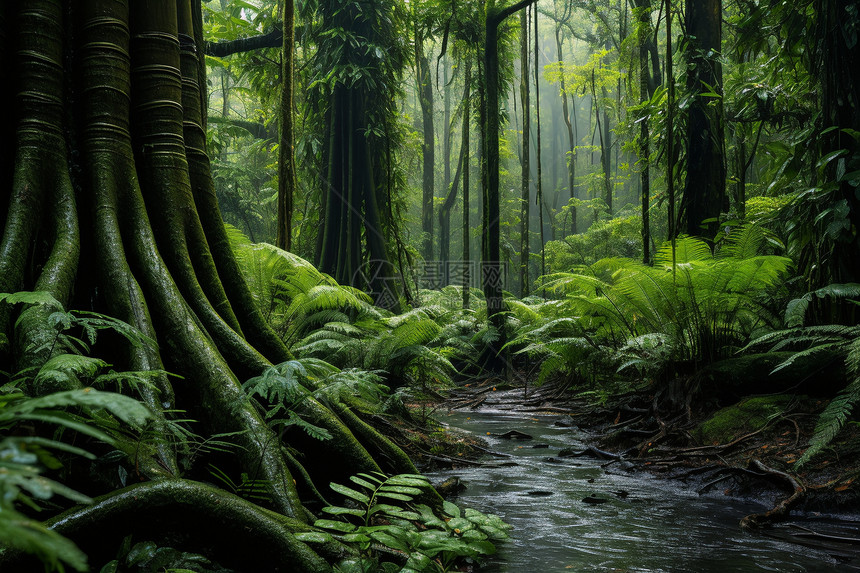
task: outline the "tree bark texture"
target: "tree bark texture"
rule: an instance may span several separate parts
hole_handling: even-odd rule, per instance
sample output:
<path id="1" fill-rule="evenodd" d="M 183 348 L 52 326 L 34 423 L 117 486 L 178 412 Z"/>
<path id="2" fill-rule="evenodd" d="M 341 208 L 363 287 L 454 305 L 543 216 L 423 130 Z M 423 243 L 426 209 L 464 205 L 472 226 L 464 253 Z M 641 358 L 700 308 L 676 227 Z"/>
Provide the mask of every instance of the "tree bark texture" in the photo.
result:
<path id="1" fill-rule="evenodd" d="M 433 259 L 434 230 L 433 225 L 435 166 L 435 141 L 433 88 L 429 63 L 423 48 L 423 38 L 417 33 L 415 42 L 416 60 L 416 75 L 418 83 L 418 96 L 422 113 L 423 141 L 422 152 L 423 164 L 422 193 L 422 225 L 423 241 L 422 254 L 427 262 Z"/>
<path id="2" fill-rule="evenodd" d="M 486 182 L 483 191 L 483 228 L 482 283 L 486 301 L 489 323 L 499 332 L 499 339 L 488 346 L 486 363 L 491 369 L 500 370 L 505 367 L 500 354 L 504 344 L 502 284 L 503 278 L 500 247 L 499 140 L 500 121 L 499 84 L 498 34 L 500 24 L 508 17 L 537 0 L 524 0 L 503 8 L 495 7 L 495 0 L 489 0 L 487 7 L 483 64 L 485 99 L 483 107 L 483 178 Z"/>
<path id="3" fill-rule="evenodd" d="M 294 149 L 293 108 L 294 44 L 294 14 L 295 6 L 293 0 L 285 0 L 284 5 L 283 34 L 281 76 L 281 91 L 279 133 L 279 171 L 277 221 L 277 246 L 287 251 L 291 250 L 292 230 L 292 220 L 296 182 L 296 170 Z"/>
<path id="4" fill-rule="evenodd" d="M 267 483 L 272 509 L 296 522 L 306 521 L 303 478 L 342 481 L 357 471 L 414 471 L 402 452 L 340 404 L 325 405 L 310 397 L 300 405 L 301 416 L 328 430 L 334 438 L 309 444 L 304 436 L 288 432 L 280 437 L 271 430 L 241 388 L 240 382 L 291 356 L 260 314 L 235 261 L 217 204 L 206 146 L 201 90 L 201 20 L 192 0 L 85 0 L 30 0 L 0 7 L 0 40 L 6 36 L 17 51 L 8 115 L 17 121 L 7 129 L 10 160 L 2 159 L 0 176 L 9 183 L 9 193 L 0 192 L 0 291 L 45 290 L 68 307 L 92 309 L 127 322 L 158 343 L 135 346 L 117 340 L 112 362 L 119 370 L 168 370 L 184 377 L 175 387 L 164 375 L 139 391 L 156 418 L 154 448 L 134 453 L 135 479 L 174 482 L 185 473 L 206 475 L 206 468 L 178 466 L 175 448 L 163 428 L 176 408 L 184 409 L 205 434 L 235 433 L 235 469 Z M 0 370 L 15 371 L 43 363 L 52 356 L 50 347 L 39 343 L 57 332 L 48 324 L 45 307 L 32 306 L 15 315 L 7 310 L 0 317 Z M 347 150 L 358 168 L 368 186 L 367 152 L 355 147 Z M 159 503 L 180 507 L 179 488 L 162 490 Z M 265 527 L 267 510 L 258 508 L 245 516 Z M 300 464 L 284 453 L 287 445 L 307 452 Z M 217 507 L 218 499 L 202 495 L 200 502 L 204 513 Z M 24 390 L 36 395 L 63 388 L 30 385 Z M 299 554 L 312 555 L 313 551 L 296 541 Z M 106 499 L 123 494 L 106 491 Z"/>
<path id="5" fill-rule="evenodd" d="M 521 252 L 520 269 L 521 297 L 529 296 L 529 269 L 530 247 L 529 243 L 530 223 L 530 189 L 531 179 L 530 150 L 530 107 L 529 70 L 530 66 L 529 41 L 529 10 L 523 10 L 520 14 L 520 31 L 521 35 L 520 56 L 521 67 L 520 86 L 520 94 L 522 114 L 521 198 Z"/>
<path id="6" fill-rule="evenodd" d="M 686 30 L 689 40 L 687 70 L 687 88 L 692 96 L 687 118 L 687 176 L 681 208 L 686 217 L 686 232 L 692 236 L 702 236 L 711 239 L 716 235 L 720 213 L 727 210 L 724 156 L 725 141 L 722 97 L 700 95 L 712 90 L 722 94 L 722 71 L 718 58 L 721 48 L 722 0 L 686 0 Z"/>

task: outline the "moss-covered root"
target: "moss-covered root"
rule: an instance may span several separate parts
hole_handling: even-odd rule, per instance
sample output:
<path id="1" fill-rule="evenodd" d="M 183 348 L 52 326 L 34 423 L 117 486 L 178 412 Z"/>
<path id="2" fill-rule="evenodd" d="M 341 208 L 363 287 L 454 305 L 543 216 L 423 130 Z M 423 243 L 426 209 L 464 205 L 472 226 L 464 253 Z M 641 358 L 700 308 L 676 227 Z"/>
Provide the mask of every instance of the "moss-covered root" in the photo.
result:
<path id="1" fill-rule="evenodd" d="M 310 530 L 307 525 L 261 508 L 232 494 L 199 482 L 175 479 L 155 481 L 134 485 L 95 499 L 91 505 L 74 508 L 47 522 L 47 526 L 72 540 L 94 560 L 102 554 L 104 559 L 110 559 L 131 524 L 138 539 L 156 538 L 165 543 L 179 543 L 184 547 L 210 552 L 212 557 L 226 566 L 233 566 L 246 571 L 290 571 L 300 573 L 331 572 L 331 567 L 318 553 L 295 537 L 294 533 Z"/>
<path id="2" fill-rule="evenodd" d="M 390 440 L 364 421 L 347 406 L 337 403 L 333 407 L 338 416 L 369 452 L 379 454 L 384 461 L 384 469 L 391 473 L 419 473 L 412 461 L 405 452 Z"/>

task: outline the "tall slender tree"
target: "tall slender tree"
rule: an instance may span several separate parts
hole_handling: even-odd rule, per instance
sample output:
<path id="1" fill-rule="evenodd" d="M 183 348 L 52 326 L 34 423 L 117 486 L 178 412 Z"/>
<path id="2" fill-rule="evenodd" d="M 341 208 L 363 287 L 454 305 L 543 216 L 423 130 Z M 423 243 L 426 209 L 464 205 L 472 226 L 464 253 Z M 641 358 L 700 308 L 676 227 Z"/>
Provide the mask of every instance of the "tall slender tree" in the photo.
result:
<path id="1" fill-rule="evenodd" d="M 279 169 L 277 239 L 277 246 L 285 250 L 290 250 L 292 246 L 292 220 L 296 180 L 295 154 L 293 145 L 294 139 L 293 116 L 294 36 L 294 20 L 295 6 L 293 0 L 284 0 L 283 19 L 283 34 L 281 76 L 281 91 L 279 133 Z"/>
<path id="2" fill-rule="evenodd" d="M 529 238 L 531 170 L 530 155 L 531 140 L 530 133 L 530 112 L 529 35 L 529 10 L 522 10 L 520 16 L 520 93 L 522 117 L 521 191 L 520 212 L 521 225 L 520 272 L 521 295 L 526 297 L 529 293 L 529 272 L 530 244 Z"/>
<path id="3" fill-rule="evenodd" d="M 500 354 L 504 344 L 502 285 L 503 277 L 500 247 L 499 142 L 500 116 L 499 93 L 499 54 L 498 49 L 499 27 L 504 20 L 521 9 L 533 4 L 536 0 L 521 0 L 512 5 L 502 7 L 496 6 L 496 0 L 486 0 L 486 12 L 483 81 L 486 99 L 483 106 L 483 143 L 482 179 L 486 182 L 484 187 L 483 228 L 484 246 L 482 260 L 482 282 L 488 310 L 488 318 L 492 326 L 499 334 L 497 341 L 488 346 L 486 364 L 492 369 L 498 370 L 504 367 Z"/>
<path id="4" fill-rule="evenodd" d="M 424 34 L 423 25 L 415 16 L 415 65 L 418 96 L 422 114 L 423 139 L 422 152 L 423 175 L 422 180 L 422 229 L 423 237 L 422 254 L 426 261 L 432 260 L 433 256 L 434 230 L 433 222 L 434 200 L 435 170 L 435 150 L 434 101 L 432 78 L 429 62 L 424 50 Z"/>

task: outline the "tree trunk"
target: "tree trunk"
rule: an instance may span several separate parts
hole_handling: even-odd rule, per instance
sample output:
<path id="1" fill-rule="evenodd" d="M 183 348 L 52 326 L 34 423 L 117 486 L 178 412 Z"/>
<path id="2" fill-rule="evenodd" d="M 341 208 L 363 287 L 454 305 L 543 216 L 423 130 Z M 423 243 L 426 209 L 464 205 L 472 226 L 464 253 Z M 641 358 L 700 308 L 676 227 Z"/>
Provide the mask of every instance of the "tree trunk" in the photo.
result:
<path id="1" fill-rule="evenodd" d="M 502 264 L 500 251 L 499 138 L 500 123 L 498 39 L 498 29 L 503 19 L 532 4 L 537 0 L 523 0 L 504 8 L 497 8 L 494 0 L 489 0 L 486 15 L 484 55 L 484 84 L 486 101 L 483 107 L 484 141 L 483 178 L 486 182 L 484 190 L 483 233 L 485 244 L 482 261 L 482 283 L 487 305 L 488 319 L 491 326 L 499 333 L 499 338 L 488 345 L 484 363 L 490 370 L 499 371 L 506 367 L 501 355 L 504 343 L 502 287 L 503 283 Z"/>
<path id="2" fill-rule="evenodd" d="M 243 520 L 223 526 L 271 531 L 274 512 L 251 505 L 234 506 L 206 493 L 207 487 L 176 480 L 184 472 L 207 476 L 206 468 L 181 466 L 165 426 L 178 407 L 202 423 L 196 430 L 210 435 L 230 433 L 237 447 L 233 456 L 224 455 L 226 467 L 267 483 L 271 506 L 298 528 L 307 517 L 293 474 L 302 487 L 303 465 L 311 470 L 312 479 L 341 481 L 354 472 L 380 470 L 376 452 L 386 471 L 414 471 L 397 447 L 371 430 L 342 405 L 327 407 L 310 397 L 300 405 L 300 415 L 332 433 L 334 439 L 307 444 L 306 439 L 287 432 L 282 438 L 272 431 L 242 390 L 240 381 L 290 357 L 289 351 L 262 319 L 236 263 L 219 212 L 207 156 L 200 81 L 202 21 L 191 0 L 152 0 L 146 3 L 114 0 L 30 0 L 0 7 L 0 37 L 9 33 L 18 49 L 9 114 L 18 120 L 10 146 L 14 161 L 3 161 L 0 177 L 13 183 L 0 212 L 0 292 L 43 289 L 65 304 L 95 310 L 127 322 L 158 343 L 135 346 L 118 340 L 111 361 L 118 369 L 153 371 L 167 369 L 184 377 L 175 390 L 166 376 L 155 378 L 152 386 L 139 387 L 140 397 L 156 415 L 155 449 L 138 451 L 126 464 L 137 471 L 133 479 L 159 478 L 158 503 L 180 513 L 193 489 L 195 510 L 207 515 L 241 510 Z M 55 334 L 43 306 L 31 306 L 16 317 L 7 312 L 0 316 L 1 370 L 11 371 L 45 362 L 53 351 L 39 342 Z M 304 544 L 287 537 L 281 547 L 293 555 L 278 565 L 292 571 L 325 571 L 331 569 Z M 148 494 L 139 496 L 107 491 L 101 501 L 131 520 L 150 509 Z M 93 525 L 88 508 L 77 508 L 63 518 L 73 539 L 86 539 Z M 127 531 L 114 528 L 99 543 L 117 545 Z M 301 465 L 284 452 L 286 445 L 305 450 Z M 33 395 L 57 389 L 30 383 L 24 389 Z"/>
<path id="3" fill-rule="evenodd" d="M 470 237 L 471 232 L 470 219 L 470 177 L 471 167 L 470 158 L 471 94 L 471 69 L 472 63 L 471 58 L 467 53 L 466 58 L 464 80 L 465 84 L 463 101 L 464 107 L 462 125 L 463 184 L 463 214 L 462 229 L 463 251 L 462 263 L 463 267 L 462 284 L 463 290 L 462 297 L 464 310 L 469 308 L 471 272 Z"/>
<path id="4" fill-rule="evenodd" d="M 568 106 L 568 94 L 566 93 L 563 64 L 564 63 L 563 48 L 563 43 L 561 33 L 561 22 L 557 22 L 555 33 L 556 43 L 558 58 L 560 65 L 560 85 L 564 122 L 567 130 L 569 151 L 567 159 L 567 179 L 569 194 L 567 199 L 575 199 L 575 175 L 576 171 L 575 150 L 575 141 L 574 128 L 575 116 L 572 121 L 570 110 L 573 106 Z M 571 230 L 570 234 L 577 234 L 577 208 L 568 201 L 571 220 Z M 571 101 L 574 97 L 571 93 Z"/>
<path id="5" fill-rule="evenodd" d="M 643 264 L 650 264 L 650 247 L 651 241 L 650 224 L 650 143 L 649 122 L 647 116 L 640 120 L 640 142 L 639 153 L 640 175 L 640 194 L 642 221 Z M 652 36 L 651 15 L 651 0 L 637 0 L 637 5 L 639 22 L 638 35 L 640 74 L 640 103 L 646 102 L 650 97 L 651 92 L 650 88 L 651 78 L 649 71 L 649 42 Z"/>
<path id="6" fill-rule="evenodd" d="M 520 56 L 521 67 L 520 86 L 520 93 L 522 113 L 522 144 L 521 167 L 521 199 L 520 203 L 521 211 L 521 241 L 520 280 L 522 297 L 528 296 L 530 283 L 529 278 L 529 266 L 530 250 L 529 239 L 530 199 L 530 177 L 531 173 L 530 158 L 530 120 L 529 73 L 529 26 L 528 22 L 529 10 L 523 10 L 520 14 L 520 31 L 521 35 Z"/>
<path id="7" fill-rule="evenodd" d="M 687 123 L 687 176 L 682 206 L 687 221 L 686 230 L 690 236 L 704 236 L 710 240 L 716 235 L 720 213 L 727 209 L 725 181 L 723 103 L 721 97 L 699 95 L 712 90 L 718 94 L 722 94 L 722 78 L 721 65 L 717 57 L 721 50 L 722 0 L 686 0 L 686 32 L 689 38 L 688 57 L 687 88 L 692 94 Z"/>
<path id="8" fill-rule="evenodd" d="M 541 155 L 541 145 L 542 141 L 540 112 L 539 57 L 538 16 L 538 12 L 536 6 L 532 6 L 532 10 L 534 14 L 534 75 L 536 103 L 536 158 L 537 176 L 536 181 L 537 187 L 536 198 L 536 202 L 539 212 L 540 240 L 541 248 L 541 275 L 546 275 L 545 238 L 544 215 L 545 204 L 543 194 L 542 164 Z"/>
<path id="9" fill-rule="evenodd" d="M 416 33 L 415 45 L 416 69 L 416 75 L 418 83 L 418 96 L 422 113 L 423 139 L 422 155 L 423 159 L 422 227 L 423 239 L 422 255 L 426 261 L 431 261 L 433 257 L 433 227 L 435 160 L 435 133 L 433 117 L 433 89 L 429 64 L 423 49 L 423 39 L 420 34 Z"/>
<path id="10" fill-rule="evenodd" d="M 857 138 L 846 134 L 845 130 L 860 131 L 860 83 L 856 71 L 860 65 L 860 45 L 857 41 L 857 30 L 860 25 L 856 0 L 816 0 L 816 13 L 818 17 L 817 33 L 821 54 L 819 79 L 822 89 L 823 127 L 839 128 L 828 132 L 822 139 L 821 156 L 843 149 L 847 151 L 838 158 L 829 162 L 827 174 L 830 180 L 839 185 L 833 201 L 843 201 L 848 204 L 850 228 L 844 240 L 835 242 L 834 251 L 830 260 L 835 267 L 831 272 L 835 283 L 860 282 L 860 199 L 856 185 L 851 184 L 852 178 L 843 176 L 860 170 L 860 143 Z"/>
<path id="11" fill-rule="evenodd" d="M 279 144 L 279 176 L 278 199 L 277 242 L 279 248 L 289 251 L 292 247 L 292 220 L 296 179 L 295 155 L 293 145 L 293 80 L 294 58 L 294 0 L 285 0 L 284 7 L 282 61 L 281 72 L 281 88 Z"/>

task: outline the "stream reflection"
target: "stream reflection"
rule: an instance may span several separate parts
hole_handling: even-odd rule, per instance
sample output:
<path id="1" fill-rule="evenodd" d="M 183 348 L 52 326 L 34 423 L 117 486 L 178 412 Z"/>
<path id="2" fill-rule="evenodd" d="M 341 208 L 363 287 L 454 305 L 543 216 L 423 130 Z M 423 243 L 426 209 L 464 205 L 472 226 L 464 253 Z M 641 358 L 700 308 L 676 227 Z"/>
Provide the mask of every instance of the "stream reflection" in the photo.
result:
<path id="1" fill-rule="evenodd" d="M 701 496 L 677 482 L 656 479 L 642 472 L 629 473 L 618 464 L 586 458 L 555 458 L 561 448 L 583 449 L 583 434 L 577 429 L 553 427 L 554 417 L 479 411 L 442 414 L 438 419 L 449 426 L 486 438 L 492 450 L 514 456 L 509 459 L 499 459 L 496 467 L 471 467 L 427 474 L 436 482 L 457 475 L 468 487 L 455 501 L 484 512 L 495 513 L 514 526 L 510 539 L 481 571 L 496 573 L 548 573 L 577 571 L 658 572 L 696 572 L 769 571 L 790 572 L 821 571 L 860 571 L 857 560 L 836 557 L 829 552 L 742 531 L 737 524 L 744 515 L 768 509 L 762 505 L 731 499 L 716 493 Z M 502 433 L 515 429 L 534 436 L 530 441 L 506 440 L 486 435 Z M 826 518 L 816 522 L 804 521 L 806 527 L 826 526 Z M 586 497 L 596 503 L 583 503 Z M 533 447 L 545 443 L 549 448 Z"/>

